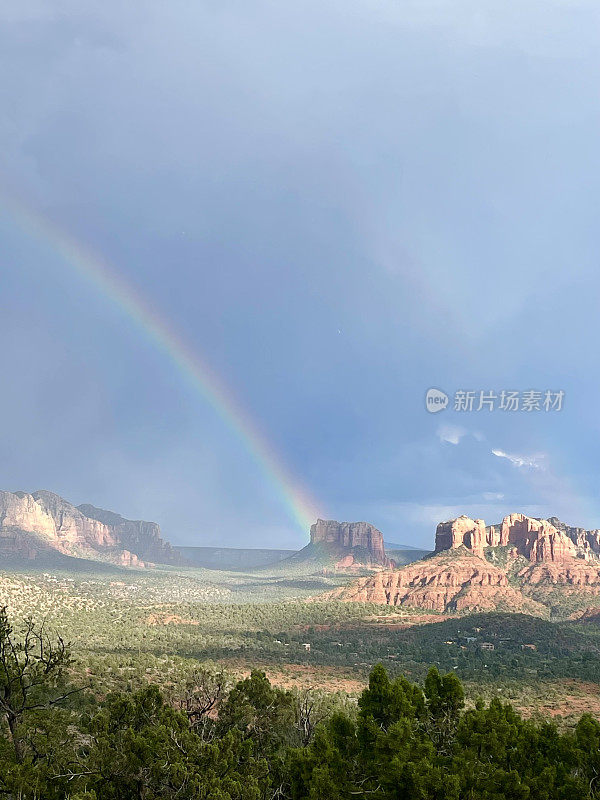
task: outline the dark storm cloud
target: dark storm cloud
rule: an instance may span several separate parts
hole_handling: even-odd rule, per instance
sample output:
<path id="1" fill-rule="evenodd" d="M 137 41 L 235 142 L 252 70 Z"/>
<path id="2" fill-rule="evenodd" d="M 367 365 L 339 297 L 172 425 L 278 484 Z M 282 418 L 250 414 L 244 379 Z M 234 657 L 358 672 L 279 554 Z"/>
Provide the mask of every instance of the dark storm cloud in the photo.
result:
<path id="1" fill-rule="evenodd" d="M 496 516 L 524 505 L 571 516 L 574 523 L 598 524 L 594 493 L 598 429 L 594 399 L 599 389 L 593 349 L 585 346 L 588 322 L 596 313 L 599 284 L 596 272 L 598 10 L 593 3 L 315 3 L 19 3 L 0 9 L 0 174 L 4 193 L 19 193 L 112 262 L 222 374 L 289 464 L 333 515 L 366 517 L 415 543 L 429 541 L 435 516 L 463 506 Z M 2 223 L 2 338 L 7 372 L 0 410 L 6 421 L 0 479 L 5 488 L 48 488 L 136 516 L 157 518 L 175 540 L 240 543 L 250 535 L 273 544 L 301 544 L 279 500 L 233 436 L 118 310 L 89 290 L 32 231 L 20 231 L 6 213 Z M 440 420 L 423 412 L 423 392 L 438 384 L 450 392 L 460 388 L 563 388 L 568 398 L 562 414 L 533 417 L 446 413 L 447 423 L 466 429 L 455 444 L 437 435 Z M 545 468 L 535 472 L 492 454 L 493 449 L 522 456 L 545 455 Z"/>

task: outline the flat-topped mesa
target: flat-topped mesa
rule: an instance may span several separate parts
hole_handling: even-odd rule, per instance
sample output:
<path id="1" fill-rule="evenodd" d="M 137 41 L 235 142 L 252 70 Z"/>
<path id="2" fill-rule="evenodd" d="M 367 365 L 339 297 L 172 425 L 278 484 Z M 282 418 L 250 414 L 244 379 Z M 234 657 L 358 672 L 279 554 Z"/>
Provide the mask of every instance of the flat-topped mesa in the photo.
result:
<path id="1" fill-rule="evenodd" d="M 517 512 L 505 517 L 501 526 L 490 526 L 486 528 L 484 521 L 480 519 L 474 520 L 464 515 L 458 518 L 438 525 L 436 533 L 436 552 L 463 546 L 479 557 L 484 557 L 484 547 L 512 546 L 516 552 L 533 562 L 562 561 L 576 557 L 580 546 L 564 531 L 554 526 L 550 520 L 536 519 Z M 589 549 L 593 549 L 592 536 L 585 540 Z M 584 541 L 584 534 L 592 534 L 584 531 L 579 536 Z"/>
<path id="2" fill-rule="evenodd" d="M 316 523 L 311 526 L 310 533 L 311 544 L 323 543 L 336 546 L 341 550 L 350 552 L 355 549 L 365 550 L 370 563 L 386 566 L 390 563 L 385 553 L 383 534 L 371 524 L 366 522 L 339 522 L 332 520 L 326 520 L 318 519 Z"/>

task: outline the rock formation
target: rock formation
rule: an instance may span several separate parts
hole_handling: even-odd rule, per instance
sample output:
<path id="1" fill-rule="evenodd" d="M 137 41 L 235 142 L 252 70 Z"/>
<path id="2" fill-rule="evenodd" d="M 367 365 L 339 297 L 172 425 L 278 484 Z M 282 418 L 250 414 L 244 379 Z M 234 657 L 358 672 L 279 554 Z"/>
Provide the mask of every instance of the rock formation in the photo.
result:
<path id="1" fill-rule="evenodd" d="M 348 554 L 355 550 L 364 551 L 367 563 L 383 565 L 389 563 L 385 553 L 383 534 L 371 524 L 364 522 L 358 522 L 352 523 L 318 519 L 316 523 L 311 526 L 310 535 L 311 544 L 323 543 L 333 545 Z"/>
<path id="2" fill-rule="evenodd" d="M 586 530 L 579 527 L 568 526 L 556 517 L 550 517 L 548 520 L 553 526 L 567 535 L 576 546 L 579 552 L 585 557 L 593 557 L 600 554 L 600 529 Z"/>
<path id="3" fill-rule="evenodd" d="M 537 519 L 521 514 L 510 514 L 498 525 L 486 527 L 483 520 L 463 516 L 437 525 L 435 554 L 398 570 L 385 570 L 334 591 L 327 596 L 348 601 L 384 603 L 390 605 L 408 605 L 428 610 L 458 612 L 498 609 L 547 614 L 549 608 L 556 614 L 563 600 L 565 609 L 576 607 L 584 608 L 600 591 L 600 532 L 570 527 L 555 518 Z"/>
<path id="4" fill-rule="evenodd" d="M 577 548 L 567 535 L 553 526 L 549 521 L 536 519 L 520 514 L 512 514 L 504 518 L 501 528 L 500 539 L 500 546 L 507 546 L 514 545 L 518 553 L 535 562 L 544 561 L 558 562 L 573 558 L 577 555 Z"/>
<path id="5" fill-rule="evenodd" d="M 383 534 L 371 524 L 364 522 L 339 522 L 332 520 L 319 519 L 310 528 L 310 542 L 304 548 L 269 568 L 279 572 L 317 574 L 326 574 L 339 571 L 351 573 L 361 573 L 370 570 L 395 567 L 395 562 L 386 556 Z"/>
<path id="6" fill-rule="evenodd" d="M 436 533 L 436 552 L 447 550 L 463 546 L 479 557 L 484 557 L 484 547 L 513 546 L 516 552 L 531 561 L 561 561 L 578 556 L 578 546 L 564 530 L 560 530 L 548 520 L 532 518 L 520 513 L 515 513 L 505 517 L 500 526 L 486 527 L 483 520 L 473 520 L 465 516 L 439 524 Z"/>
<path id="7" fill-rule="evenodd" d="M 456 519 L 437 525 L 435 551 L 437 552 L 464 546 L 475 554 L 483 558 L 484 548 L 487 544 L 487 533 L 484 521 L 480 519 L 474 520 L 464 515 Z"/>
<path id="8" fill-rule="evenodd" d="M 467 552 L 453 560 L 437 556 L 394 571 L 383 571 L 371 576 L 360 579 L 349 587 L 343 587 L 329 594 L 329 598 L 357 602 L 381 603 L 394 606 L 407 605 L 426 610 L 458 612 L 465 611 L 486 611 L 499 609 L 534 612 L 544 607 L 530 600 L 510 585 L 507 574 L 502 570 Z"/>
<path id="9" fill-rule="evenodd" d="M 97 558 L 124 566 L 145 566 L 151 562 L 170 563 L 179 563 L 183 561 L 170 544 L 161 539 L 158 524 L 139 521 L 129 521 L 116 514 L 85 505 L 77 508 L 59 496 L 47 491 L 39 491 L 32 494 L 21 492 L 0 492 L 0 553 L 16 555 L 31 559 L 50 548 L 68 556 L 88 558 Z"/>
<path id="10" fill-rule="evenodd" d="M 182 556 L 171 544 L 161 538 L 159 525 L 153 522 L 128 520 L 116 513 L 99 509 L 87 503 L 76 508 L 88 519 L 98 521 L 110 528 L 120 545 L 137 555 L 145 561 L 167 564 L 177 564 L 182 563 Z"/>

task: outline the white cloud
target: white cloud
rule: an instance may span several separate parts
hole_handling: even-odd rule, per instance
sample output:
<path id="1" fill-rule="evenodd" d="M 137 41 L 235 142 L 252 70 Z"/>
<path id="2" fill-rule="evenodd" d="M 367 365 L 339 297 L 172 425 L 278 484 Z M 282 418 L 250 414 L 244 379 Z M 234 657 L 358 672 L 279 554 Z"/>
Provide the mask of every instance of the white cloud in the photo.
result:
<path id="1" fill-rule="evenodd" d="M 492 454 L 497 457 L 509 460 L 515 467 L 539 470 L 546 468 L 544 463 L 546 458 L 545 454 L 536 454 L 531 456 L 516 454 L 511 454 L 499 449 L 493 449 Z"/>
<path id="2" fill-rule="evenodd" d="M 482 494 L 484 500 L 490 502 L 495 501 L 499 501 L 504 500 L 505 496 L 503 493 L 485 492 Z"/>
<path id="3" fill-rule="evenodd" d="M 440 441 L 449 443 L 454 445 L 458 445 L 460 441 L 468 432 L 464 429 L 457 426 L 445 424 L 440 426 L 437 431 L 437 435 Z"/>

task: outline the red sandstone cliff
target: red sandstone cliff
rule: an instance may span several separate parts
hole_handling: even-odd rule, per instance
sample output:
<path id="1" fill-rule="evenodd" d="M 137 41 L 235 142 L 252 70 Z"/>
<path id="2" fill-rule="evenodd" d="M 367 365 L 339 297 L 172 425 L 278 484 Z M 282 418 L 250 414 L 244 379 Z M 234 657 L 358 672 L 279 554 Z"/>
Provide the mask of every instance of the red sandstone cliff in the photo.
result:
<path id="1" fill-rule="evenodd" d="M 369 523 L 363 522 L 339 522 L 332 520 L 326 520 L 318 519 L 316 523 L 311 526 L 310 533 L 310 544 L 320 544 L 333 545 L 348 556 L 353 554 L 358 558 L 362 557 L 365 563 L 381 565 L 390 565 L 385 553 L 383 534 L 379 530 Z"/>
<path id="2" fill-rule="evenodd" d="M 399 570 L 379 572 L 372 576 L 360 579 L 349 587 L 343 587 L 331 593 L 328 598 L 356 602 L 371 602 L 395 606 L 406 605 L 428 610 L 443 611 L 486 611 L 499 609 L 536 612 L 544 607 L 530 600 L 510 585 L 507 574 L 502 570 L 466 551 L 462 555 L 451 559 L 441 555 L 409 565 Z"/>
<path id="3" fill-rule="evenodd" d="M 308 574 L 329 574 L 333 572 L 362 573 L 380 569 L 390 569 L 396 566 L 395 562 L 386 556 L 383 535 L 373 524 L 362 522 L 338 522 L 334 520 L 319 519 L 310 528 L 310 542 L 298 552 L 270 567 L 268 570 L 291 574 L 299 571 Z"/>
<path id="4" fill-rule="evenodd" d="M 161 539 L 158 525 L 141 521 L 130 521 L 110 512 L 105 512 L 90 506 L 76 507 L 57 495 L 46 491 L 39 491 L 32 494 L 21 492 L 0 492 L 0 554 L 35 559 L 39 553 L 54 550 L 64 555 L 87 558 L 96 558 L 123 566 L 146 566 L 149 562 L 177 563 L 182 560 L 169 544 Z"/>
<path id="5" fill-rule="evenodd" d="M 484 521 L 464 516 L 439 524 L 436 533 L 436 551 L 433 556 L 397 570 L 383 571 L 330 593 L 327 597 L 354 602 L 372 602 L 390 605 L 406 605 L 429 610 L 445 611 L 508 610 L 547 614 L 549 608 L 555 613 L 562 600 L 582 606 L 595 602 L 594 597 L 600 594 L 600 559 L 595 556 L 599 532 L 568 527 L 554 518 L 550 520 L 535 519 L 522 514 L 512 514 L 504 518 L 502 525 L 486 527 Z"/>
<path id="6" fill-rule="evenodd" d="M 517 553 L 532 561 L 562 561 L 566 559 L 575 558 L 578 554 L 578 547 L 564 531 L 560 530 L 547 520 L 532 518 L 519 513 L 515 513 L 505 517 L 498 529 L 495 525 L 487 528 L 483 520 L 474 520 L 465 516 L 438 525 L 436 533 L 436 552 L 452 549 L 462 545 L 480 557 L 484 557 L 484 547 L 513 546 Z"/>
<path id="7" fill-rule="evenodd" d="M 435 548 L 436 552 L 457 548 L 463 545 L 477 555 L 484 557 L 484 547 L 488 546 L 487 533 L 484 521 L 480 519 L 474 520 L 464 515 L 456 519 L 437 525 Z"/>
<path id="8" fill-rule="evenodd" d="M 564 523 L 556 517 L 550 517 L 548 520 L 553 526 L 567 535 L 576 546 L 579 553 L 588 558 L 600 555 L 600 529 L 586 530 L 580 527 L 576 527 L 570 526 Z"/>

